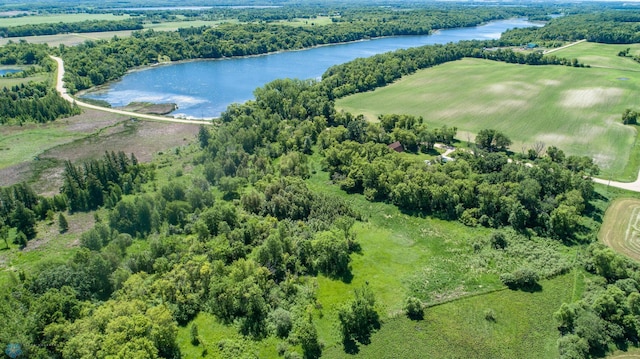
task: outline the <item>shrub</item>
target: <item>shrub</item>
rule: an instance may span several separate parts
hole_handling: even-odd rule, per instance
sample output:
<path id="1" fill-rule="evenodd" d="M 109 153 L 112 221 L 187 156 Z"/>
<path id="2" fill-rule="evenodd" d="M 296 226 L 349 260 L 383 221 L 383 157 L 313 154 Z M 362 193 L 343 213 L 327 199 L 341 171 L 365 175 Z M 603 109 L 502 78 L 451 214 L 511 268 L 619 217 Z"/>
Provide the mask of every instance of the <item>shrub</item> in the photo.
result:
<path id="1" fill-rule="evenodd" d="M 420 320 L 424 318 L 424 313 L 422 307 L 422 303 L 420 299 L 411 296 L 406 299 L 404 307 L 406 313 L 409 318 L 413 320 Z"/>
<path id="2" fill-rule="evenodd" d="M 500 275 L 500 279 L 504 284 L 510 288 L 515 289 L 519 288 L 526 289 L 531 289 L 537 286 L 537 282 L 539 279 L 538 273 L 533 270 L 529 268 L 520 268 L 511 273 L 505 273 Z"/>
<path id="3" fill-rule="evenodd" d="M 490 308 L 484 311 L 484 316 L 485 320 L 492 322 L 496 322 L 496 314 L 494 310 Z"/>

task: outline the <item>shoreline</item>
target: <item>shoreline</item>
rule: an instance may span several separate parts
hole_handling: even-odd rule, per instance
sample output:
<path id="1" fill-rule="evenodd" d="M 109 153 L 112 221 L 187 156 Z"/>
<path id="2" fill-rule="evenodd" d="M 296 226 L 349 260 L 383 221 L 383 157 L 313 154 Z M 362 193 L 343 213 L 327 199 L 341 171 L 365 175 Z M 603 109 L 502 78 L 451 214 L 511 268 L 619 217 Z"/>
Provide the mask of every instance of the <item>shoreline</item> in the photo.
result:
<path id="1" fill-rule="evenodd" d="M 238 59 L 243 59 L 267 56 L 290 52 L 306 51 L 325 47 L 359 43 L 368 41 L 400 37 L 408 37 L 431 36 L 439 34 L 445 30 L 465 29 L 474 28 L 497 22 L 515 20 L 520 20 L 529 21 L 525 18 L 521 17 L 510 17 L 510 18 L 490 20 L 469 26 L 438 29 L 430 29 L 428 33 L 411 35 L 395 35 L 372 37 L 366 37 L 358 40 L 319 44 L 314 46 L 292 49 L 279 50 L 257 54 L 238 56 L 229 56 L 214 58 L 202 58 L 202 57 L 172 61 L 157 62 L 128 69 L 121 77 L 90 88 L 79 91 L 75 94 L 78 98 L 90 94 L 98 94 L 102 92 L 108 92 L 109 88 L 123 79 L 126 75 L 148 70 L 162 66 L 185 64 L 193 62 L 216 61 L 222 61 Z M 421 46 L 434 46 L 429 43 Z"/>

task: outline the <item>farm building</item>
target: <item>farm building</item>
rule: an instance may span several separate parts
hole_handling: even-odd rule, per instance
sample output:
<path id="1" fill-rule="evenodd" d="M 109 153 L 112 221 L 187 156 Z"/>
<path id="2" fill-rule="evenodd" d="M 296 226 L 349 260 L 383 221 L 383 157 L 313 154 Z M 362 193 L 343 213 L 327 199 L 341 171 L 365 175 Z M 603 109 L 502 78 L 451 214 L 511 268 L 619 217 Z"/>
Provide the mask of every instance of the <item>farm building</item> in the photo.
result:
<path id="1" fill-rule="evenodd" d="M 389 144 L 388 147 L 389 148 L 397 152 L 403 152 L 404 150 L 404 149 L 402 145 L 399 141 L 396 141 L 396 142 Z"/>

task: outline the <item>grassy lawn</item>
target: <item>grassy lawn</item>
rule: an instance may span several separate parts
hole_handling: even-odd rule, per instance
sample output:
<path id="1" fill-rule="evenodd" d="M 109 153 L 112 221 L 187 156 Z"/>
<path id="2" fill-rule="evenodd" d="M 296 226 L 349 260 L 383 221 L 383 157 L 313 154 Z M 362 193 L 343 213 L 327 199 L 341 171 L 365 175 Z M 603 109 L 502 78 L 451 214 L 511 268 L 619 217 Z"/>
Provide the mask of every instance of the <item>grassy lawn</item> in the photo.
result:
<path id="1" fill-rule="evenodd" d="M 515 142 L 510 148 L 517 153 L 538 141 L 561 148 L 567 153 L 590 156 L 600 165 L 604 176 L 622 177 L 634 147 L 637 133 L 635 127 L 625 126 L 619 122 L 624 109 L 637 106 L 636 95 L 640 89 L 640 72 L 603 68 L 574 68 L 559 66 L 525 66 L 475 59 L 464 59 L 420 71 L 389 86 L 373 91 L 350 96 L 337 101 L 337 108 L 357 114 L 363 113 L 369 120 L 375 120 L 379 114 L 400 113 L 423 116 L 428 124 L 435 126 L 457 126 L 460 132 L 476 133 L 482 129 L 491 128 L 504 132 Z"/>
<path id="2" fill-rule="evenodd" d="M 111 21 L 124 20 L 129 18 L 129 15 L 98 14 L 51 14 L 49 15 L 42 15 L 18 17 L 2 18 L 2 26 L 9 27 L 36 24 L 42 24 L 61 23 L 59 22 L 68 23 L 79 22 L 91 20 L 106 20 Z"/>

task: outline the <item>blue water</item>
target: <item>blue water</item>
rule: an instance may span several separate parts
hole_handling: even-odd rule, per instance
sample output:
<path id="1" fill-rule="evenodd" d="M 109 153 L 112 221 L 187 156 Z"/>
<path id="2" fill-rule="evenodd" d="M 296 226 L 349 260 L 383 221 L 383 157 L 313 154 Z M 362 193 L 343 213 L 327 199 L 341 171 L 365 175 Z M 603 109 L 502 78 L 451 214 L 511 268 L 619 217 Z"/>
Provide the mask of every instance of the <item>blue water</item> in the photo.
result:
<path id="1" fill-rule="evenodd" d="M 124 106 L 133 101 L 139 101 L 159 103 L 177 103 L 179 108 L 172 115 L 177 117 L 198 118 L 218 117 L 229 105 L 236 102 L 241 103 L 254 98 L 253 90 L 279 78 L 289 78 L 312 79 L 319 78 L 331 66 L 344 63 L 359 57 L 368 57 L 377 54 L 407 48 L 431 44 L 442 44 L 464 40 L 474 40 L 497 39 L 503 31 L 511 28 L 535 26 L 540 26 L 522 19 L 512 19 L 493 22 L 476 27 L 442 30 L 431 35 L 391 37 L 315 48 L 297 51 L 284 52 L 253 57 L 186 62 L 157 66 L 129 73 L 120 80 L 103 89 L 88 93 L 84 97 L 107 101 L 113 106 Z"/>
<path id="2" fill-rule="evenodd" d="M 5 74 L 16 73 L 22 71 L 21 69 L 0 69 L 0 76 L 4 76 Z"/>

